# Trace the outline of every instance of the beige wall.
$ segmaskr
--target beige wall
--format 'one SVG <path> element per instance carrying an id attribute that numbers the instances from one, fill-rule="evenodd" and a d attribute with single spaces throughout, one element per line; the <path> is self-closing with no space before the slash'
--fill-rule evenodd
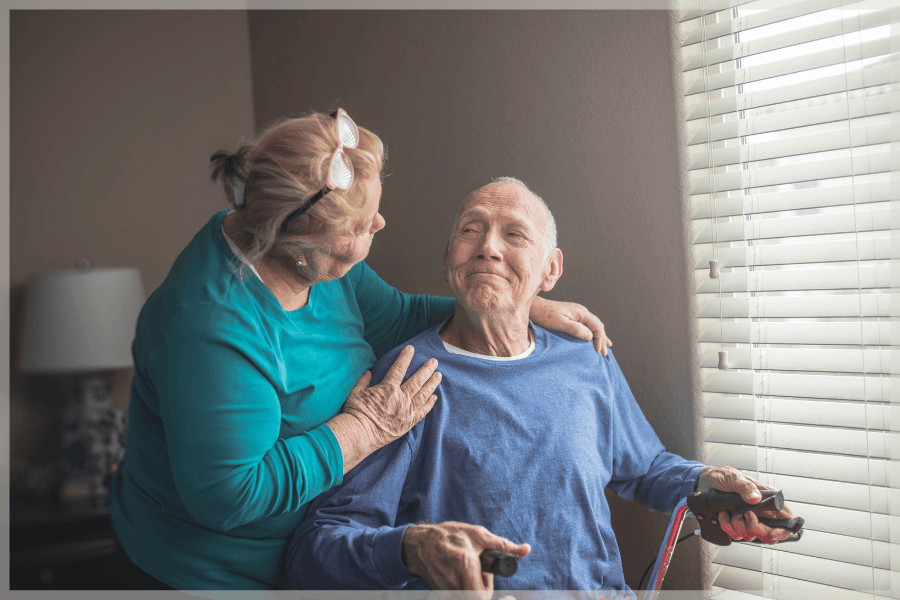
<path id="1" fill-rule="evenodd" d="M 391 174 L 384 186 L 383 211 L 389 226 L 377 236 L 368 262 L 389 282 L 407 292 L 448 294 L 438 268 L 457 201 L 495 175 L 521 177 L 549 202 L 558 220 L 566 271 L 550 297 L 584 303 L 602 317 L 615 344 L 615 353 L 644 411 L 668 449 L 691 457 L 695 451 L 689 282 L 682 222 L 670 14 L 650 11 L 418 12 L 249 12 L 238 12 L 87 12 L 13 11 L 11 15 L 11 355 L 16 356 L 23 284 L 34 274 L 71 267 L 84 255 L 98 267 L 139 266 L 148 294 L 161 282 L 176 255 L 213 212 L 226 204 L 207 178 L 208 155 L 282 115 L 343 107 L 361 124 L 381 134 L 389 145 Z M 12 367 L 13 452 L 38 462 L 50 455 L 59 382 L 53 378 L 21 377 Z M 634 585 L 659 544 L 667 517 L 612 499 L 628 582 Z M 668 589 L 694 589 L 700 584 L 695 547 L 679 549 L 665 584 Z M 125 405 L 130 373 L 113 373 L 116 402 Z"/>
<path id="2" fill-rule="evenodd" d="M 11 182 L 10 205 L 11 353 L 12 455 L 36 462 L 51 460 L 58 450 L 60 385 L 73 383 L 73 378 L 23 377 L 16 372 L 24 284 L 35 275 L 53 270 L 74 268 L 80 257 L 88 257 L 96 267 L 139 267 L 148 294 L 161 283 L 176 256 L 213 212 L 226 206 L 222 192 L 210 184 L 207 167 L 209 156 L 222 145 L 234 145 L 241 135 L 252 134 L 253 122 L 247 17 L 246 11 L 10 11 L 10 112 Z M 111 373 L 115 403 L 126 407 L 131 370 Z"/>
<path id="3" fill-rule="evenodd" d="M 548 201 L 557 219 L 565 273 L 549 297 L 582 302 L 602 317 L 614 342 L 616 355 L 642 408 L 669 451 L 695 456 L 690 298 L 678 163 L 671 13 L 651 11 L 475 11 L 281 12 L 253 11 L 249 18 L 257 126 L 263 126 L 281 115 L 342 107 L 360 124 L 382 135 L 389 147 L 390 175 L 385 182 L 382 205 L 388 228 L 377 235 L 368 261 L 388 282 L 407 292 L 449 294 L 438 268 L 456 207 L 465 194 L 497 176 L 510 175 L 523 179 Z M 629 584 L 634 586 L 659 546 L 667 517 L 615 499 L 612 504 Z M 667 589 L 696 589 L 700 584 L 697 544 L 693 541 L 680 548 L 666 581 Z"/>

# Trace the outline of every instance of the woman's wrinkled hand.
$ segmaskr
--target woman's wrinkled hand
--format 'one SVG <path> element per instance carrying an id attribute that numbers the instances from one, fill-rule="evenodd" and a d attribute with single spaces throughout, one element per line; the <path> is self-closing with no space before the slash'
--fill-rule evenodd
<path id="1" fill-rule="evenodd" d="M 767 544 L 774 544 L 791 536 L 791 531 L 781 528 L 773 529 L 758 522 L 758 516 L 788 520 L 793 519 L 794 515 L 786 504 L 781 511 L 763 511 L 759 513 L 749 512 L 733 517 L 724 511 L 719 513 L 719 522 L 723 531 L 736 541 L 751 541 L 756 538 Z M 696 486 L 696 491 L 705 491 L 715 489 L 725 492 L 735 492 L 741 495 L 742 499 L 749 504 L 757 504 L 762 498 L 758 491 L 775 489 L 761 483 L 731 467 L 725 466 L 711 466 L 701 469 Z"/>
<path id="2" fill-rule="evenodd" d="M 432 590 L 473 590 L 484 592 L 484 598 L 490 598 L 493 587 L 493 574 L 482 572 L 480 554 L 485 550 L 496 550 L 512 553 L 522 558 L 530 552 L 530 544 L 516 544 L 507 539 L 497 536 L 481 526 L 451 521 L 438 524 L 422 524 L 410 526 L 404 533 L 401 548 L 402 560 L 410 574 L 423 578 Z"/>
<path id="3" fill-rule="evenodd" d="M 605 356 L 607 355 L 607 347 L 613 346 L 612 342 L 606 335 L 604 325 L 601 320 L 581 304 L 570 302 L 564 302 L 549 300 L 539 296 L 534 299 L 529 316 L 536 324 L 546 329 L 560 332 L 582 340 L 593 340 L 595 350 Z"/>
<path id="4" fill-rule="evenodd" d="M 343 405 L 341 413 L 354 419 L 357 436 L 362 438 L 365 453 L 360 459 L 404 435 L 430 411 L 437 399 L 433 393 L 441 380 L 441 373 L 436 371 L 438 361 L 432 358 L 426 362 L 404 383 L 403 380 L 414 354 L 413 346 L 405 346 L 380 383 L 370 387 L 371 372 L 366 371 L 353 388 Z"/>

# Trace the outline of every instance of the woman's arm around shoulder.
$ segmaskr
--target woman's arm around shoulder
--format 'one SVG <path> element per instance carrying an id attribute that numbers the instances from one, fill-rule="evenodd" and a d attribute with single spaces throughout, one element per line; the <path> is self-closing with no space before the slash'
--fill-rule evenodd
<path id="1" fill-rule="evenodd" d="M 454 311 L 455 299 L 428 295 L 411 295 L 403 293 L 388 284 L 363 261 L 352 268 L 347 276 L 351 279 L 357 301 L 365 326 L 365 339 L 373 349 L 377 358 L 381 358 L 387 352 L 430 327 L 442 321 Z"/>
<path id="2" fill-rule="evenodd" d="M 607 355 L 607 347 L 612 347 L 612 341 L 606 336 L 605 327 L 602 321 L 581 304 L 570 302 L 553 301 L 537 296 L 533 302 L 529 316 L 534 323 L 547 329 L 564 333 L 583 340 L 593 340 L 596 352 Z"/>

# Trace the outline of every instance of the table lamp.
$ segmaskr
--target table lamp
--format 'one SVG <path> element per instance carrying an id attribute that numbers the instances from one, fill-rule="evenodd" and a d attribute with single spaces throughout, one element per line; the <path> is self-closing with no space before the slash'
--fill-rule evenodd
<path id="1" fill-rule="evenodd" d="M 133 366 L 131 351 L 138 316 L 145 299 L 139 270 L 131 268 L 92 269 L 87 259 L 82 259 L 77 270 L 55 272 L 37 278 L 30 284 L 26 304 L 19 369 L 25 374 L 84 374 L 78 385 L 78 403 L 66 413 L 63 441 L 67 478 L 61 485 L 61 499 L 65 504 L 85 501 L 101 507 L 109 493 L 105 483 L 111 467 L 118 464 L 124 452 L 125 414 L 112 404 L 109 383 L 96 372 Z"/>

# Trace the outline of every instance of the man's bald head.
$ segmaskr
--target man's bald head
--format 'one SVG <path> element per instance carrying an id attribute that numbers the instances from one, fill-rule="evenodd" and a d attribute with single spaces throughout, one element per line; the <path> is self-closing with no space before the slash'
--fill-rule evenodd
<path id="1" fill-rule="evenodd" d="M 450 244 L 452 245 L 460 217 L 469 200 L 480 195 L 494 193 L 502 193 L 502 187 L 513 186 L 517 188 L 516 192 L 536 200 L 545 212 L 546 220 L 544 225 L 545 241 L 545 259 L 557 245 L 557 233 L 555 220 L 549 208 L 544 200 L 530 189 L 526 184 L 517 178 L 509 177 L 499 177 L 470 193 L 459 205 L 451 231 Z"/>

